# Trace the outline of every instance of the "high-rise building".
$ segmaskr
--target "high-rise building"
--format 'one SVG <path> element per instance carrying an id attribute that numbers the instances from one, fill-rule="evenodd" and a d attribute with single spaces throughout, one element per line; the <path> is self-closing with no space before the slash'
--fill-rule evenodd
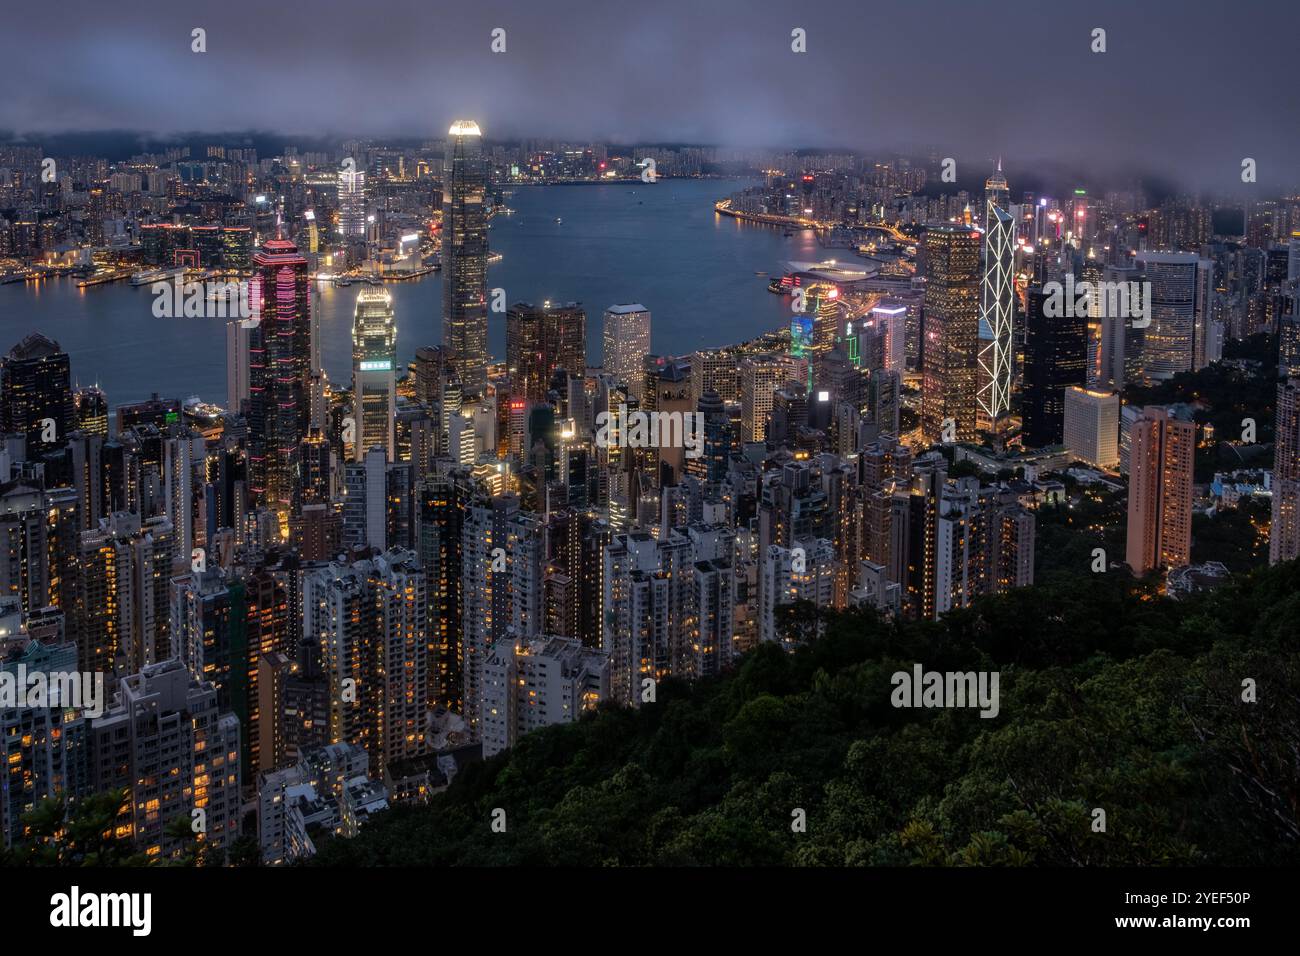
<path id="1" fill-rule="evenodd" d="M 308 263 L 292 242 L 271 239 L 254 255 L 254 305 L 261 331 L 261 368 L 250 370 L 249 446 L 252 489 L 259 502 L 279 516 L 282 537 L 286 535 L 289 515 L 295 510 L 298 495 L 300 446 L 308 432 L 310 420 L 310 383 L 313 371 L 314 341 Z"/>
<path id="2" fill-rule="evenodd" d="M 651 352 L 651 313 L 641 304 L 623 304 L 610 306 L 604 313 L 602 367 L 604 372 L 612 376 L 615 383 L 626 385 L 630 396 L 641 402 L 644 390 L 644 360 Z"/>
<path id="3" fill-rule="evenodd" d="M 765 550 L 763 557 L 760 623 L 760 639 L 764 641 L 784 640 L 791 650 L 796 642 L 779 631 L 776 607 L 799 602 L 808 602 L 819 609 L 832 607 L 837 571 L 834 550 L 831 541 L 817 538 L 793 541 L 790 547 L 771 545 Z"/>
<path id="4" fill-rule="evenodd" d="M 260 347 L 260 340 L 256 335 L 261 320 L 250 318 L 232 320 L 227 323 L 227 410 L 233 414 L 246 413 L 251 396 L 253 350 Z"/>
<path id="5" fill-rule="evenodd" d="M 1135 317 L 1118 308 L 1112 306 L 1110 297 L 1092 296 L 1089 313 L 1098 313 L 1095 318 L 1090 314 L 1090 318 L 1098 327 L 1097 364 L 1093 384 L 1099 387 L 1121 390 L 1127 385 L 1140 379 L 1145 327 L 1135 323 Z M 1135 266 L 1127 265 L 1121 266 L 1107 265 L 1102 272 L 1104 281 L 1110 289 L 1138 289 L 1139 273 Z M 1115 306 L 1122 300 L 1116 296 Z M 1090 362 L 1089 371 L 1092 378 L 1092 367 Z"/>
<path id="6" fill-rule="evenodd" d="M 120 682 L 115 704 L 105 715 L 92 721 L 89 738 L 95 791 L 123 788 L 129 795 L 115 824 L 116 832 L 129 834 L 147 856 L 167 857 L 182 849 L 186 840 L 169 835 L 168 825 L 177 818 L 193 824 L 201 811 L 203 839 L 225 847 L 238 835 L 241 816 L 240 724 L 235 714 L 220 711 L 214 686 L 193 676 L 177 658 L 146 666 Z"/>
<path id="7" fill-rule="evenodd" d="M 986 183 L 986 213 L 983 275 L 981 287 L 980 338 L 979 367 L 980 373 L 979 402 L 984 415 L 993 423 L 1009 412 L 1014 374 L 1014 348 L 1013 343 L 1015 290 L 1014 286 L 1015 222 L 1006 205 L 1007 185 L 999 161 L 997 171 Z"/>
<path id="8" fill-rule="evenodd" d="M 353 326 L 353 410 L 354 430 L 353 461 L 362 461 L 369 449 L 377 446 L 383 448 L 388 461 L 395 461 L 396 381 L 396 327 L 391 294 L 385 289 L 364 288 L 357 296 Z"/>
<path id="9" fill-rule="evenodd" d="M 539 306 L 526 302 L 519 302 L 510 306 L 507 312 L 507 364 L 511 378 L 511 394 L 530 402 L 544 402 L 556 371 L 562 369 L 573 375 L 583 375 L 586 367 L 585 347 L 586 325 L 585 312 L 579 303 L 558 304 L 546 302 Z"/>
<path id="10" fill-rule="evenodd" d="M 98 386 L 85 386 L 75 390 L 73 396 L 75 411 L 75 427 L 86 433 L 108 438 L 108 403 L 104 392 Z"/>
<path id="11" fill-rule="evenodd" d="M 483 756 L 488 757 L 513 746 L 521 735 L 538 728 L 561 723 L 571 723 L 609 697 L 610 692 L 608 659 L 603 653 L 586 648 L 578 640 L 553 637 L 515 643 L 503 642 L 493 648 L 484 664 L 481 705 Z"/>
<path id="12" fill-rule="evenodd" d="M 464 510 L 462 529 L 462 668 L 464 716 L 476 738 L 480 733 L 483 665 L 499 641 L 529 640 L 541 635 L 544 621 L 544 596 L 545 548 L 544 527 L 538 517 L 520 508 L 516 496 L 506 495 L 476 502 Z"/>
<path id="13" fill-rule="evenodd" d="M 378 771 L 399 758 L 418 756 L 426 750 L 428 640 L 426 579 L 413 552 L 395 549 L 373 558 L 352 563 L 337 563 L 302 574 L 303 631 L 320 637 L 323 668 L 330 681 L 330 742 L 347 742 L 364 748 Z"/>
<path id="14" fill-rule="evenodd" d="M 429 585 L 430 701 L 459 713 L 463 708 L 462 675 L 463 658 L 462 625 L 464 604 L 462 590 L 463 549 L 462 530 L 464 511 L 473 499 L 472 484 L 466 472 L 428 476 L 417 489 L 417 553 Z"/>
<path id="15" fill-rule="evenodd" d="M 78 646 L 78 662 L 82 669 L 131 673 L 174 656 L 171 643 L 169 582 L 175 557 L 174 530 L 170 521 L 162 515 L 142 521 L 137 513 L 117 512 L 99 521 L 98 527 L 81 533 L 76 579 L 76 593 L 72 615 L 72 627 Z"/>
<path id="16" fill-rule="evenodd" d="M 341 169 L 338 174 L 337 187 L 337 205 L 339 213 L 339 232 L 345 241 L 363 240 L 366 235 L 366 215 L 365 172 L 355 169 L 355 160 L 352 167 Z"/>
<path id="17" fill-rule="evenodd" d="M 926 280 L 923 337 L 922 431 L 927 441 L 942 441 L 947 433 L 958 441 L 974 441 L 977 433 L 977 361 L 979 324 L 981 233 L 967 225 L 944 225 L 930 227 L 925 234 Z"/>
<path id="18" fill-rule="evenodd" d="M 1033 581 L 1035 537 L 1034 515 L 1017 502 L 1014 492 L 980 487 L 977 479 L 969 477 L 946 483 L 940 494 L 938 518 L 934 530 L 934 613 L 936 617 L 958 607 L 968 607 L 976 597 L 1031 585 Z"/>
<path id="19" fill-rule="evenodd" d="M 872 308 L 870 322 L 874 323 L 874 327 L 863 326 L 863 331 L 874 333 L 878 343 L 877 355 L 880 367 L 903 374 L 906 368 L 907 344 L 907 328 L 910 310 L 907 304 L 896 299 L 885 299 Z"/>
<path id="20" fill-rule="evenodd" d="M 603 615 L 603 650 L 611 660 L 611 692 L 613 699 L 636 707 L 643 703 L 646 680 L 658 681 L 672 675 L 687 678 L 716 672 L 729 665 L 734 653 L 734 615 L 726 612 L 734 603 L 731 588 L 720 579 L 729 574 L 735 537 L 728 529 L 703 526 L 670 529 L 662 539 L 640 531 L 615 535 L 604 550 L 600 605 Z"/>
<path id="21" fill-rule="evenodd" d="M 1212 261 L 1200 259 L 1196 253 L 1140 252 L 1136 259 L 1144 280 L 1150 283 L 1150 324 L 1144 330 L 1141 362 L 1143 375 L 1147 381 L 1166 380 L 1181 372 L 1194 370 L 1203 364 L 1206 345 L 1212 334 Z"/>
<path id="22" fill-rule="evenodd" d="M 1064 444 L 1076 458 L 1095 467 L 1114 471 L 1119 465 L 1119 432 L 1120 400 L 1118 393 L 1072 385 L 1066 389 L 1064 397 Z"/>
<path id="23" fill-rule="evenodd" d="M 1163 407 L 1148 406 L 1130 428 L 1129 483 L 1126 560 L 1134 574 L 1142 575 L 1153 569 L 1180 567 L 1191 563 L 1192 491 L 1196 427 L 1193 422 L 1177 420 Z"/>
<path id="24" fill-rule="evenodd" d="M 693 353 L 690 360 L 691 380 L 691 397 L 695 406 L 699 405 L 705 393 L 711 389 L 723 403 L 736 401 L 739 395 L 736 357 L 726 352 L 702 350 Z"/>
<path id="25" fill-rule="evenodd" d="M 895 439 L 899 437 L 901 422 L 901 371 L 889 368 L 877 368 L 871 372 L 868 382 L 868 411 L 871 423 L 876 427 L 876 437 Z"/>
<path id="26" fill-rule="evenodd" d="M 71 707 L 0 706 L 0 849 L 24 841 L 26 826 L 23 817 L 47 798 L 74 801 L 87 793 L 91 783 L 86 740 L 90 720 Z M 38 672 L 51 676 L 77 673 L 76 647 L 70 643 L 46 645 L 20 633 L 0 635 L 0 673 L 8 672 L 16 677 L 19 666 L 25 667 L 27 675 Z M 18 609 L 13 599 L 0 598 L 0 617 L 7 618 Z"/>
<path id="27" fill-rule="evenodd" d="M 53 448 L 55 443 L 62 442 L 75 426 L 75 417 L 69 357 L 56 342 L 33 332 L 12 348 L 0 362 L 0 431 L 23 433 L 26 437 L 28 454 L 35 457 L 42 447 Z"/>
<path id="28" fill-rule="evenodd" d="M 468 394 L 482 395 L 487 383 L 487 269 L 488 247 L 486 212 L 487 168 L 481 154 L 481 132 L 473 121 L 457 121 L 450 127 L 444 162 L 441 239 L 443 306 L 443 341 L 448 364 Z"/>
<path id="29" fill-rule="evenodd" d="M 760 442 L 766 440 L 768 421 L 773 407 L 774 393 L 786 382 L 787 366 L 777 356 L 759 355 L 748 358 L 742 362 L 740 369 L 741 442 Z"/>
<path id="30" fill-rule="evenodd" d="M 1028 292 L 1028 306 L 1026 318 L 1025 370 L 1022 414 L 1025 444 L 1031 448 L 1060 444 L 1063 440 L 1065 392 L 1072 385 L 1085 385 L 1087 373 L 1087 315 L 1073 309 L 1060 310 L 1069 314 L 1047 316 L 1047 295 L 1039 288 Z"/>
<path id="31" fill-rule="evenodd" d="M 1270 565 L 1300 557 L 1300 378 L 1289 377 L 1278 383 L 1276 413 L 1274 466 L 1272 480 L 1270 539 Z"/>

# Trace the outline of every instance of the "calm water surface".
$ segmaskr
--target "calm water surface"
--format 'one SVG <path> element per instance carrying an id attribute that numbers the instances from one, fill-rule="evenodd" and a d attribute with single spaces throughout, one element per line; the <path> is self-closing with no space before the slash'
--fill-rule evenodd
<path id="1" fill-rule="evenodd" d="M 788 260 L 809 260 L 837 254 L 820 249 L 810 231 L 786 239 L 780 229 L 745 224 L 714 214 L 712 202 L 741 187 L 740 181 L 665 181 L 652 185 L 518 187 L 506 201 L 516 214 L 494 218 L 489 235 L 491 249 L 505 258 L 489 268 L 489 286 L 505 288 L 507 300 L 582 301 L 588 313 L 588 362 L 600 362 L 602 310 L 614 303 L 641 302 L 652 312 L 652 347 L 660 354 L 679 354 L 747 339 L 788 322 L 788 300 L 766 292 L 768 278 L 755 276 L 756 270 L 778 274 Z M 34 330 L 56 339 L 71 357 L 73 377 L 80 384 L 99 383 L 113 406 L 146 398 L 153 392 L 180 399 L 193 395 L 224 405 L 226 397 L 224 320 L 154 318 L 149 287 L 115 283 L 78 290 L 71 278 L 36 283 L 0 285 L 0 352 Z M 437 273 L 420 280 L 387 284 L 397 313 L 399 358 L 405 366 L 419 346 L 441 342 L 441 285 Z M 350 383 L 350 329 L 358 286 L 339 289 L 316 282 L 312 299 L 320 317 L 323 362 L 332 382 Z M 496 359 L 505 357 L 505 315 L 489 314 L 489 346 Z"/>

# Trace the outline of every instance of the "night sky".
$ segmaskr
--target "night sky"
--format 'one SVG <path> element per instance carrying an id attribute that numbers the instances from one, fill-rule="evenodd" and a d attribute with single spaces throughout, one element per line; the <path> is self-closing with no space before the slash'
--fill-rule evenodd
<path id="1" fill-rule="evenodd" d="M 938 0 L 767 2 L 763 0 L 472 2 L 413 0 L 182 3 L 148 0 L 123 5 L 74 0 L 8 19 L 0 43 L 5 82 L 0 94 L 0 129 L 21 136 L 44 132 L 122 129 L 163 133 L 260 129 L 288 134 L 441 137 L 456 116 L 476 118 L 489 138 L 563 137 L 621 142 L 683 142 L 781 147 L 908 148 L 984 163 L 1001 153 L 1014 168 L 1050 162 L 1097 174 L 1158 174 L 1194 187 L 1239 195 L 1242 157 L 1259 161 L 1259 190 L 1273 195 L 1300 182 L 1294 45 L 1300 30 L 1300 6 L 1279 0 L 1148 0 L 1117 2 Z M 1090 52 L 1092 28 L 1107 29 L 1107 53 Z M 806 29 L 808 53 L 790 52 L 793 27 Z M 190 52 L 192 28 L 207 30 L 207 53 Z M 493 27 L 507 30 L 505 54 L 489 51 Z"/>

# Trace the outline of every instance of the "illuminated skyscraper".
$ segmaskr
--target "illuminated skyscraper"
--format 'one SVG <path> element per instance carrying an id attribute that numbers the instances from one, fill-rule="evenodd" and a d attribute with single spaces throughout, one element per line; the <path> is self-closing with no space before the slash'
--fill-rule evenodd
<path id="1" fill-rule="evenodd" d="M 1064 392 L 1064 444 L 1075 457 L 1095 467 L 1111 470 L 1119 467 L 1119 428 L 1120 400 L 1118 392 L 1093 389 L 1073 384 Z"/>
<path id="2" fill-rule="evenodd" d="M 563 369 L 574 375 L 583 375 L 586 367 L 585 344 L 585 313 L 579 303 L 558 304 L 547 302 L 539 306 L 524 301 L 510 305 L 507 314 L 507 363 L 511 376 L 511 394 L 533 402 L 543 402 L 556 369 Z"/>
<path id="3" fill-rule="evenodd" d="M 389 462 L 395 459 L 394 433 L 396 413 L 395 357 L 396 329 L 391 295 L 387 290 L 367 288 L 358 293 L 353 324 L 353 412 L 355 431 L 353 461 L 363 461 L 366 451 L 375 446 L 384 447 Z"/>
<path id="4" fill-rule="evenodd" d="M 372 559 L 350 563 L 336 563 L 304 573 L 302 580 L 303 630 L 320 636 L 322 660 L 330 685 L 330 739 L 364 747 L 375 767 L 384 768 L 396 760 L 425 752 L 429 650 L 426 577 L 413 552 L 394 549 Z"/>
<path id="5" fill-rule="evenodd" d="M 7 432 L 20 432 L 26 436 L 28 454 L 35 454 L 42 446 L 63 440 L 74 426 L 75 412 L 71 386 L 69 357 L 57 343 L 38 333 L 32 333 L 12 348 L 0 363 L 0 428 Z"/>
<path id="6" fill-rule="evenodd" d="M 1150 324 L 1145 328 L 1141 355 L 1142 373 L 1147 381 L 1167 380 L 1180 372 L 1196 370 L 1199 355 L 1204 362 L 1205 344 L 1210 334 L 1210 301 L 1212 264 L 1193 253 L 1158 253 L 1142 252 L 1136 258 L 1144 279 L 1150 283 Z"/>
<path id="7" fill-rule="evenodd" d="M 616 383 L 626 385 L 630 396 L 641 402 L 644 390 L 644 358 L 651 353 L 651 314 L 643 305 L 637 304 L 612 305 L 604 313 L 602 366 L 604 371 L 613 376 Z"/>
<path id="8" fill-rule="evenodd" d="M 840 300 L 838 288 L 830 283 L 813 283 L 807 289 L 805 301 L 805 318 L 811 321 L 810 341 L 803 350 L 808 362 L 808 376 L 805 384 L 811 394 L 815 376 L 819 387 L 824 387 L 818 367 L 823 359 L 830 354 L 840 336 Z M 792 324 L 792 354 L 795 350 L 794 328 Z M 795 321 L 799 320 L 800 316 L 795 316 Z"/>
<path id="9" fill-rule="evenodd" d="M 766 355 L 757 355 L 742 362 L 740 373 L 740 397 L 742 409 L 741 442 L 765 441 L 767 433 L 768 417 L 772 410 L 774 393 L 786 380 L 786 367 L 778 357 Z"/>
<path id="10" fill-rule="evenodd" d="M 1130 463 L 1126 561 L 1133 572 L 1139 576 L 1155 568 L 1173 568 L 1189 564 L 1191 559 L 1192 489 L 1196 425 L 1172 418 L 1164 407 L 1148 406 L 1130 428 Z"/>
<path id="11" fill-rule="evenodd" d="M 1006 207 L 1007 185 L 999 162 L 997 172 L 986 182 L 986 223 L 983 274 L 981 293 L 979 368 L 980 372 L 979 404 L 984 414 L 994 423 L 1009 411 L 1014 367 L 1013 327 L 1015 294 L 1014 277 L 1015 222 Z"/>
<path id="12" fill-rule="evenodd" d="M 458 377 L 467 394 L 481 394 L 487 386 L 487 260 L 488 252 L 486 210 L 487 169 L 481 155 L 481 135 L 477 124 L 471 121 L 458 121 L 450 127 L 444 166 L 441 241 L 443 303 L 443 342 L 449 353 L 448 364 Z"/>
<path id="13" fill-rule="evenodd" d="M 339 213 L 339 232 L 347 240 L 365 239 L 366 230 L 365 172 L 352 169 L 340 169 L 338 174 L 337 193 L 337 202 Z M 315 224 L 313 215 L 310 228 L 311 234 L 315 234 Z"/>
<path id="14" fill-rule="evenodd" d="M 924 437 L 930 441 L 941 441 L 945 435 L 945 422 L 952 422 L 954 429 L 952 436 L 956 441 L 971 441 L 976 438 L 977 384 L 977 358 L 979 323 L 979 279 L 981 235 L 976 229 L 960 225 L 942 225 L 929 228 L 925 235 L 927 283 L 925 294 L 922 405 L 922 425 Z"/>
<path id="15" fill-rule="evenodd" d="M 270 239 L 254 257 L 253 301 L 260 323 L 262 354 L 260 371 L 250 371 L 250 379 L 259 378 L 260 383 L 250 386 L 249 440 L 253 490 L 263 504 L 280 515 L 282 528 L 287 528 L 287 517 L 294 509 L 297 494 L 299 446 L 308 433 L 310 385 L 313 346 L 310 287 L 307 262 L 292 242 Z"/>

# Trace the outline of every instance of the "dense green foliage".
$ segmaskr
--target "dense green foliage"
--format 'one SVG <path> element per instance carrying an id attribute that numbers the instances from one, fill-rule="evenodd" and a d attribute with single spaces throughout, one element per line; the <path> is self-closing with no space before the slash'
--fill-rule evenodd
<path id="1" fill-rule="evenodd" d="M 467 770 L 428 806 L 396 809 L 374 820 L 356 839 L 326 841 L 315 862 L 322 865 L 668 864 L 967 865 L 1279 864 L 1300 861 L 1300 562 L 1237 578 L 1218 591 L 1182 603 L 1162 599 L 1121 573 L 1054 575 L 1046 584 L 988 599 L 936 622 L 894 623 L 857 611 L 827 616 L 823 636 L 791 656 L 773 645 L 753 650 L 730 676 L 692 686 L 661 684 L 657 703 L 635 711 L 610 708 L 577 723 L 531 733 L 513 750 Z M 999 670 L 1002 711 L 991 720 L 970 709 L 894 709 L 890 676 L 916 662 L 931 670 Z M 1243 679 L 1256 681 L 1257 702 L 1243 702 Z M 791 830 L 795 808 L 806 811 L 806 833 Z M 1106 832 L 1093 831 L 1094 807 L 1106 810 Z M 507 832 L 492 832 L 496 808 L 506 811 Z"/>

